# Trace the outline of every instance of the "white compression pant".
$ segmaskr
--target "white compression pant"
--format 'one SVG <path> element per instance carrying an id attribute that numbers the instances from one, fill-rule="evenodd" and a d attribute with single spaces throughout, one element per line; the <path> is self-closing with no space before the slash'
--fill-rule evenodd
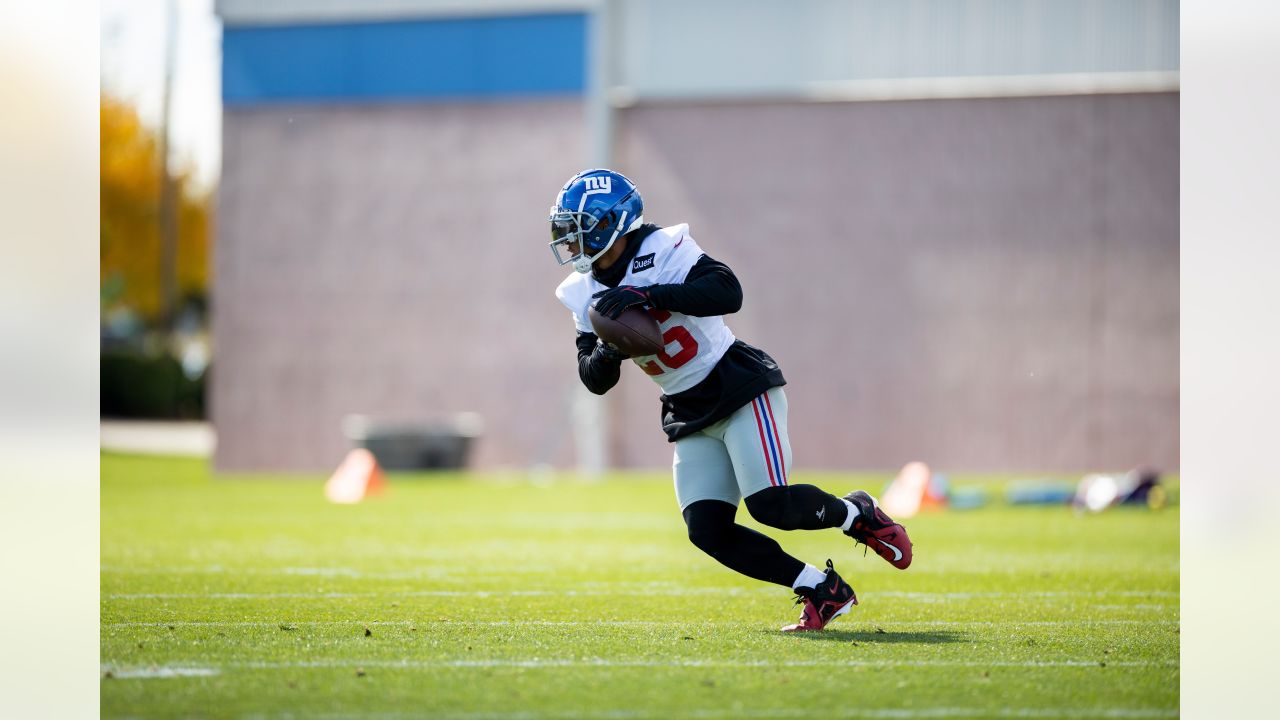
<path id="1" fill-rule="evenodd" d="M 682 511 L 692 503 L 703 500 L 720 500 L 737 506 L 741 499 L 766 488 L 785 485 L 792 458 L 787 431 L 787 399 L 781 387 L 774 387 L 722 420 L 675 443 L 673 469 L 676 498 Z"/>

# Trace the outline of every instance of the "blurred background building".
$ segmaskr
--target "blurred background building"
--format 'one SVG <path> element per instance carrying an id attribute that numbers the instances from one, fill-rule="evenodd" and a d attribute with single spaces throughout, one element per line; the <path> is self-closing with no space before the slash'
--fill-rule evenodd
<path id="1" fill-rule="evenodd" d="M 578 387 L 572 320 L 552 295 L 563 274 L 547 252 L 546 212 L 562 182 L 585 166 L 610 165 L 637 181 L 653 223 L 687 222 L 704 250 L 734 268 L 747 292 L 743 310 L 729 321 L 738 336 L 778 358 L 787 376 L 795 464 L 801 468 L 889 469 L 916 458 L 952 471 L 1096 469 L 1178 465 L 1178 3 L 1165 0 L 754 1 L 221 0 L 223 147 L 212 286 L 214 356 L 208 402 L 218 439 L 214 462 L 219 470 L 329 470 L 349 447 L 341 423 L 351 413 L 390 422 L 430 422 L 476 412 L 485 423 L 471 459 L 477 467 L 667 466 L 671 451 L 658 427 L 658 388 L 639 372 L 626 371 L 618 389 L 597 400 Z"/>

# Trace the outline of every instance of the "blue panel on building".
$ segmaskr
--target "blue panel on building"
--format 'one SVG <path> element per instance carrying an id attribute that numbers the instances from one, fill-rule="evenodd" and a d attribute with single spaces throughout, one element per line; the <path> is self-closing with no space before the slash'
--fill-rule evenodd
<path id="1" fill-rule="evenodd" d="M 566 14 L 296 26 L 225 27 L 223 35 L 223 100 L 230 106 L 274 101 L 434 99 L 473 98 L 583 93 L 585 85 L 586 15 Z"/>

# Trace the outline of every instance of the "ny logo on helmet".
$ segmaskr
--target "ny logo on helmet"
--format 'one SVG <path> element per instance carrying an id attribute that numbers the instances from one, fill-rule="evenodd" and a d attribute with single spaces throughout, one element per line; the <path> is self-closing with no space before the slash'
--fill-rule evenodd
<path id="1" fill-rule="evenodd" d="M 607 193 L 611 192 L 611 177 L 607 176 L 591 176 L 584 179 L 585 187 L 587 193 Z"/>

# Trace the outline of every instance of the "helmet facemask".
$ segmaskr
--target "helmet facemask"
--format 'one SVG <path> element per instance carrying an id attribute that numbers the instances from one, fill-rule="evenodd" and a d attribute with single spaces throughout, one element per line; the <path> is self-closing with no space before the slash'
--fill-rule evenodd
<path id="1" fill-rule="evenodd" d="M 594 261 L 608 251 L 626 227 L 627 211 L 623 211 L 615 226 L 612 222 L 614 213 L 610 212 L 599 219 L 587 212 L 576 212 L 553 206 L 550 211 L 552 240 L 549 245 L 559 265 L 572 263 L 576 271 L 584 274 L 589 272 Z M 601 245 L 601 233 L 608 231 L 612 225 L 614 230 Z"/>

